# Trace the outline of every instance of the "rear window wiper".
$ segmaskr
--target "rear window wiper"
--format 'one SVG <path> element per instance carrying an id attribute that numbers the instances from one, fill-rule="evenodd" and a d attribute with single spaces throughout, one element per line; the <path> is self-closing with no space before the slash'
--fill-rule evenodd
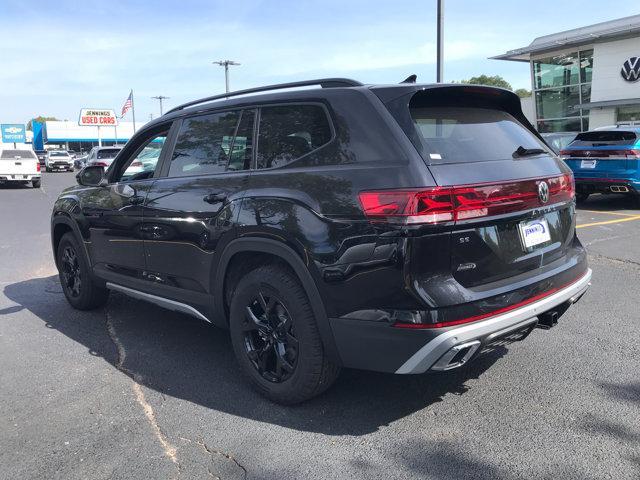
<path id="1" fill-rule="evenodd" d="M 537 155 L 547 153 L 545 150 L 538 148 L 524 148 L 523 146 L 519 146 L 512 154 L 513 158 L 517 158 L 519 157 Z"/>

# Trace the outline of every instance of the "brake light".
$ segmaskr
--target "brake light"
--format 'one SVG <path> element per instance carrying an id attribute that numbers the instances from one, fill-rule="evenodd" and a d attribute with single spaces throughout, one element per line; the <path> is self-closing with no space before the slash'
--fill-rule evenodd
<path id="1" fill-rule="evenodd" d="M 103 162 L 95 162 L 90 165 L 92 165 L 96 166 L 107 167 L 108 165 L 107 163 Z"/>
<path id="2" fill-rule="evenodd" d="M 39 161 L 37 161 L 36 166 L 36 168 L 37 172 L 41 172 L 41 166 Z"/>
<path id="3" fill-rule="evenodd" d="M 360 192 L 359 198 L 365 214 L 370 220 L 404 224 L 432 224 L 481 218 L 516 212 L 545 205 L 573 200 L 575 193 L 573 175 L 569 173 L 556 177 L 489 184 L 468 185 L 422 189 L 391 190 Z M 539 185 L 544 180 L 548 185 L 549 197 L 544 204 L 539 197 Z"/>

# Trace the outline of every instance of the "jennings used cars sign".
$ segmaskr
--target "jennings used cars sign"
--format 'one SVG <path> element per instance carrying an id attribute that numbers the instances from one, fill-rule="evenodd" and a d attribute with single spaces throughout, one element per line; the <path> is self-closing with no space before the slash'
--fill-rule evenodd
<path id="1" fill-rule="evenodd" d="M 2 141 L 4 143 L 25 143 L 26 139 L 25 130 L 25 126 L 22 124 L 2 124 L 0 126 Z"/>
<path id="2" fill-rule="evenodd" d="M 118 122 L 114 111 L 109 109 L 82 108 L 80 112 L 79 120 L 78 124 L 81 126 L 117 126 Z"/>

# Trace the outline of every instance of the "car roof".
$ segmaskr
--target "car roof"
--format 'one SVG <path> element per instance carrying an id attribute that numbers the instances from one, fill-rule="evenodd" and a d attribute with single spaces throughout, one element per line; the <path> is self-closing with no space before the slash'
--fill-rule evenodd
<path id="1" fill-rule="evenodd" d="M 409 83 L 364 85 L 353 81 L 355 85 L 336 86 L 286 90 L 276 89 L 258 93 L 245 94 L 237 95 L 242 92 L 229 92 L 230 96 L 226 98 L 222 95 L 216 97 L 222 97 L 214 100 L 202 99 L 192 106 L 190 101 L 184 108 L 179 106 L 146 124 L 144 130 L 157 126 L 171 120 L 196 113 L 201 113 L 213 110 L 222 110 L 227 108 L 244 107 L 259 103 L 302 100 L 309 101 L 309 99 L 326 97 L 337 91 L 373 91 L 384 101 L 393 99 L 421 91 L 440 88 L 470 88 L 503 91 L 515 95 L 512 91 L 500 88 L 481 85 L 452 83 L 428 84 Z"/>

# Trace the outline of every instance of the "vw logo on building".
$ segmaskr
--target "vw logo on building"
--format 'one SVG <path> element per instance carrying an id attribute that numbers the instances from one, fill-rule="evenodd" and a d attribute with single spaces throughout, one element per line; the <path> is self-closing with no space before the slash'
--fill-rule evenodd
<path id="1" fill-rule="evenodd" d="M 640 57 L 632 57 L 625 61 L 620 72 L 622 77 L 629 82 L 634 82 L 640 80 Z"/>
<path id="2" fill-rule="evenodd" d="M 542 181 L 538 184 L 538 196 L 541 203 L 547 203 L 549 199 L 549 187 L 547 183 L 548 182 Z"/>

